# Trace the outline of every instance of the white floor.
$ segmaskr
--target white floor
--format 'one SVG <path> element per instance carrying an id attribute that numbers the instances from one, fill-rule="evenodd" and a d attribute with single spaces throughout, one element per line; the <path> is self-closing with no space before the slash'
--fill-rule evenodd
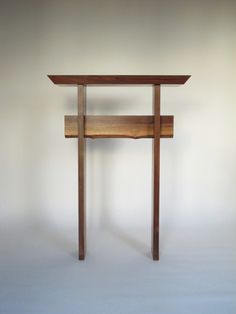
<path id="1" fill-rule="evenodd" d="M 149 238 L 145 232 L 133 230 L 128 233 L 121 230 L 113 230 L 90 232 L 88 240 L 88 252 L 85 262 L 77 261 L 76 246 L 76 230 L 58 231 L 50 229 L 14 228 L 8 229 L 4 227 L 0 232 L 0 314 L 27 314 L 94 313 L 98 314 L 107 313 L 161 313 L 182 314 L 186 313 L 209 314 L 236 314 L 236 232 L 231 230 L 202 230 L 196 229 L 188 230 L 181 228 L 174 230 L 162 230 L 161 243 L 161 258 L 159 262 L 152 261 L 149 254 Z"/>

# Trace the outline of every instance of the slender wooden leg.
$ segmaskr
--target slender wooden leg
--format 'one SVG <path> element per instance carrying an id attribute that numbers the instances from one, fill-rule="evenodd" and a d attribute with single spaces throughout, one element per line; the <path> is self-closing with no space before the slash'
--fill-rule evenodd
<path id="1" fill-rule="evenodd" d="M 160 170 L 160 85 L 153 85 L 154 97 L 153 101 L 154 119 L 154 128 L 153 151 L 153 177 L 154 175 L 153 182 L 153 226 L 152 233 L 152 252 L 153 260 L 159 260 L 159 192 Z"/>
<path id="2" fill-rule="evenodd" d="M 85 197 L 85 170 L 86 146 L 86 142 L 84 134 L 84 129 L 85 131 L 84 124 L 85 119 L 84 117 L 86 113 L 86 86 L 80 85 L 78 87 L 78 198 L 79 196 L 78 203 L 79 206 L 78 211 L 79 235 L 78 233 L 79 241 L 79 259 L 84 261 L 86 252 L 86 218 Z"/>

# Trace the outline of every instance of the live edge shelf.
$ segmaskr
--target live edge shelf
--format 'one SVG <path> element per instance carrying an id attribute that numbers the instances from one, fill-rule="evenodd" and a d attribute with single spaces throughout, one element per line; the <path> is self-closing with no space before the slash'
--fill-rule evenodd
<path id="1" fill-rule="evenodd" d="M 86 138 L 150 138 L 153 140 L 153 201 L 152 244 L 152 254 L 153 260 L 159 260 L 159 195 L 160 173 L 160 138 L 173 138 L 173 133 L 174 116 L 160 116 L 160 99 L 161 85 L 183 85 L 191 77 L 188 75 L 49 75 L 50 80 L 55 84 L 61 85 L 76 86 L 78 90 L 78 114 L 75 116 L 65 116 L 65 138 L 78 138 L 78 202 L 79 206 L 78 211 L 78 220 L 79 226 L 78 243 L 79 259 L 84 261 L 86 253 L 86 219 L 85 196 L 85 170 L 86 148 Z M 153 115 L 138 116 L 106 116 L 86 115 L 86 90 L 87 86 L 102 85 L 138 85 L 149 85 L 153 86 Z"/>

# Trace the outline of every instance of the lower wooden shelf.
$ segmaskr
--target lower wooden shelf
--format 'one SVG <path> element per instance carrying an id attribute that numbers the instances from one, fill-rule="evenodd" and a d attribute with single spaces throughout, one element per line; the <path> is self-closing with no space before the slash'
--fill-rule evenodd
<path id="1" fill-rule="evenodd" d="M 142 115 L 130 116 L 112 116 L 104 115 L 102 116 L 88 115 L 84 116 L 85 122 L 85 137 L 90 138 L 154 138 L 154 116 L 150 115 L 140 116 Z M 78 123 L 78 116 L 65 116 L 65 138 L 75 138 L 79 136 Z M 160 134 L 161 138 L 173 138 L 173 134 L 174 116 L 161 116 L 160 119 L 161 126 L 160 127 Z"/>

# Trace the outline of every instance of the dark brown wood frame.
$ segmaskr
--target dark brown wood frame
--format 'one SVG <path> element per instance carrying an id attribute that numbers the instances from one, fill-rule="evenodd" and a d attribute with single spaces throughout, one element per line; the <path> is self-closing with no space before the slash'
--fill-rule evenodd
<path id="1" fill-rule="evenodd" d="M 86 217 L 85 194 L 85 180 L 86 176 L 85 172 L 86 150 L 86 138 L 153 138 L 153 208 L 152 239 L 152 254 L 153 260 L 159 260 L 159 214 L 160 210 L 159 206 L 160 184 L 160 138 L 169 138 L 173 137 L 173 124 L 174 120 L 173 116 L 160 116 L 160 107 L 161 85 L 176 84 L 183 84 L 189 79 L 189 75 L 164 76 L 146 75 L 56 75 L 48 75 L 53 83 L 63 85 L 74 85 L 78 86 L 78 116 L 65 116 L 65 137 L 70 138 L 78 138 L 78 223 L 79 227 L 78 238 L 78 243 L 79 259 L 84 261 L 86 253 Z M 86 85 L 105 85 L 124 84 L 147 84 L 153 86 L 153 116 L 86 116 Z"/>

